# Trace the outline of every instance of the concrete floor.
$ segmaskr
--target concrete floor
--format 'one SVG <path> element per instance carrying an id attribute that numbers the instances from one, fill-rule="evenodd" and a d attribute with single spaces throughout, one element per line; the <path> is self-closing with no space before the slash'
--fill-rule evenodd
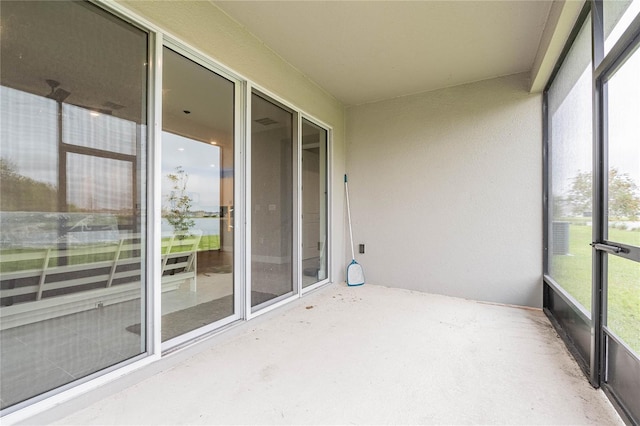
<path id="1" fill-rule="evenodd" d="M 229 337 L 206 347 L 172 367 L 98 401 L 58 421 L 58 425 L 141 424 L 567 424 L 623 425 L 620 419 L 602 392 L 592 388 L 541 311 L 501 306 L 371 285 L 349 288 L 342 285 L 331 285 L 311 294 L 292 304 L 249 322 L 231 332 Z"/>

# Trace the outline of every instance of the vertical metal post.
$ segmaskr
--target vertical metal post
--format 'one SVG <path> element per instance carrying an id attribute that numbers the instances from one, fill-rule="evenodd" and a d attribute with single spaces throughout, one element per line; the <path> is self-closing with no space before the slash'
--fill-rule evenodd
<path id="1" fill-rule="evenodd" d="M 146 160 L 146 211 L 147 225 L 143 234 L 146 238 L 145 253 L 146 262 L 143 266 L 145 271 L 146 307 L 141 319 L 146 325 L 146 333 L 141 345 L 147 345 L 142 350 L 153 356 L 160 357 L 162 348 L 161 329 L 161 287 L 163 254 L 162 249 L 161 220 L 161 174 L 162 120 L 163 34 L 151 32 L 149 36 L 149 62 L 147 91 L 148 95 Z"/>
<path id="2" fill-rule="evenodd" d="M 549 117 L 549 111 L 548 98 L 549 94 L 548 88 L 543 91 L 542 106 L 542 133 L 543 139 L 542 150 L 543 166 L 542 164 L 543 174 L 543 198 L 542 202 L 543 216 L 543 275 L 550 273 L 549 247 L 551 243 L 552 203 L 549 202 L 552 180 L 550 163 L 551 165 L 551 134 L 551 117 Z M 543 308 L 551 308 L 550 291 L 547 285 L 543 283 Z"/>
<path id="3" fill-rule="evenodd" d="M 603 8 L 602 0 L 592 0 L 592 68 L 593 74 L 592 83 L 593 160 L 593 176 L 592 237 L 594 242 L 606 240 L 605 222 L 606 218 L 606 170 L 607 166 L 605 137 L 606 125 L 606 88 L 601 79 L 596 76 L 595 70 L 601 62 L 604 56 L 604 41 Z M 605 307 L 606 253 L 592 248 L 592 285 L 590 375 L 590 382 L 596 388 L 601 385 L 604 362 L 603 326 Z"/>
<path id="4" fill-rule="evenodd" d="M 64 146 L 63 139 L 63 101 L 56 98 L 57 110 L 57 136 L 58 158 L 58 175 L 57 179 L 58 191 L 57 205 L 58 221 L 58 241 L 57 248 L 62 251 L 67 249 L 66 237 L 68 226 L 68 219 L 66 214 L 68 210 L 67 195 L 67 152 Z M 58 256 L 58 266 L 62 266 L 67 265 L 69 259 L 65 256 Z"/>
<path id="5" fill-rule="evenodd" d="M 551 191 L 550 185 L 552 177 L 550 176 L 551 170 L 549 166 L 551 164 L 550 137 L 550 124 L 551 120 L 548 109 L 548 90 L 543 91 L 542 108 L 543 142 L 543 151 L 542 155 L 543 159 L 543 209 L 543 274 L 549 274 L 549 262 L 550 226 L 552 213 L 549 199 Z"/>

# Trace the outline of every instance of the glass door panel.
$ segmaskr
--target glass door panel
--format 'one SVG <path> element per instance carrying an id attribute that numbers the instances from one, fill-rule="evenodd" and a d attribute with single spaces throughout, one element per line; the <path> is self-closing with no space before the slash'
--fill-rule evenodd
<path id="1" fill-rule="evenodd" d="M 0 307 L 0 410 L 12 410 L 24 401 L 143 354 L 147 349 L 146 340 L 146 180 L 138 178 L 146 175 L 146 119 L 148 34 L 86 2 L 2 2 L 2 34 L 0 50 Z"/>
<path id="2" fill-rule="evenodd" d="M 302 288 L 307 287 L 328 277 L 327 264 L 327 142 L 328 131 L 303 118 L 302 123 L 302 249 Z"/>
<path id="3" fill-rule="evenodd" d="M 165 47 L 164 51 L 163 88 L 162 179 L 162 238 L 161 242 L 162 330 L 162 342 L 166 341 L 230 316 L 234 314 L 233 249 L 231 214 L 233 207 L 234 88 L 234 83 Z"/>
<path id="4" fill-rule="evenodd" d="M 640 134 L 640 59 L 640 50 L 637 50 L 625 63 L 608 82 L 608 133 L 609 163 L 607 181 L 608 196 L 607 205 L 608 240 L 613 245 L 631 246 L 624 249 L 632 254 L 635 248 L 640 247 L 640 144 L 638 138 Z M 608 304 L 607 327 L 615 333 L 640 354 L 640 263 L 625 258 L 608 255 Z"/>
<path id="5" fill-rule="evenodd" d="M 640 50 L 637 50 L 617 72 L 608 83 L 608 130 L 609 152 L 608 187 L 608 218 L 609 240 L 613 240 L 626 244 L 640 246 L 640 144 L 639 140 L 640 130 L 640 65 Z"/>
<path id="6" fill-rule="evenodd" d="M 623 341 L 640 357 L 640 262 L 635 261 L 616 256 L 609 256 L 608 263 L 608 275 L 607 328 Z"/>
<path id="7" fill-rule="evenodd" d="M 293 277 L 293 144 L 294 138 L 293 129 L 294 117 L 293 113 L 254 93 L 251 102 L 251 207 L 251 308 L 260 305 L 266 306 L 295 292 Z"/>
<path id="8" fill-rule="evenodd" d="M 640 50 L 635 50 L 607 82 L 605 88 L 607 95 L 606 124 L 608 163 L 603 175 L 606 191 L 604 213 L 606 228 L 606 244 L 603 248 L 606 254 L 606 276 L 603 285 L 606 296 L 604 316 L 605 350 L 605 382 L 628 415 L 637 420 L 639 415 L 637 403 L 640 399 L 640 138 Z"/>

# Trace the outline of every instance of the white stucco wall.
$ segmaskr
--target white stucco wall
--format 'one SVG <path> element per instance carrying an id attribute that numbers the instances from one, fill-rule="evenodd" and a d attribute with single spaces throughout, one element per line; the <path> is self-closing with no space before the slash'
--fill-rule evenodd
<path id="1" fill-rule="evenodd" d="M 541 278 L 542 271 L 541 142 L 541 95 L 528 93 L 528 74 L 520 74 L 442 90 L 347 108 L 347 157 L 355 244 L 366 243 L 366 254 L 355 256 L 364 268 L 368 283 L 494 302 L 540 307 L 542 301 Z"/>
<path id="2" fill-rule="evenodd" d="M 307 77 L 276 54 L 243 27 L 210 2 L 200 1 L 183 2 L 171 1 L 162 2 L 154 1 L 118 1 L 121 5 L 175 37 L 202 52 L 214 60 L 311 116 L 333 127 L 332 154 L 330 165 L 332 174 L 332 221 L 333 277 L 335 281 L 344 281 L 344 217 L 343 176 L 345 168 L 345 141 L 344 106 Z"/>

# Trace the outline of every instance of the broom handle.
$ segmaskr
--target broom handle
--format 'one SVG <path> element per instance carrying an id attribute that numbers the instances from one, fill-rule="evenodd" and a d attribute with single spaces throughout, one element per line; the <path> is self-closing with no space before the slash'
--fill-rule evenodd
<path id="1" fill-rule="evenodd" d="M 355 259 L 354 247 L 353 242 L 353 238 L 351 221 L 350 204 L 349 199 L 349 195 L 347 179 L 347 175 L 345 173 L 344 177 L 345 189 L 347 206 L 348 220 L 350 237 L 351 247 L 352 259 Z"/>

